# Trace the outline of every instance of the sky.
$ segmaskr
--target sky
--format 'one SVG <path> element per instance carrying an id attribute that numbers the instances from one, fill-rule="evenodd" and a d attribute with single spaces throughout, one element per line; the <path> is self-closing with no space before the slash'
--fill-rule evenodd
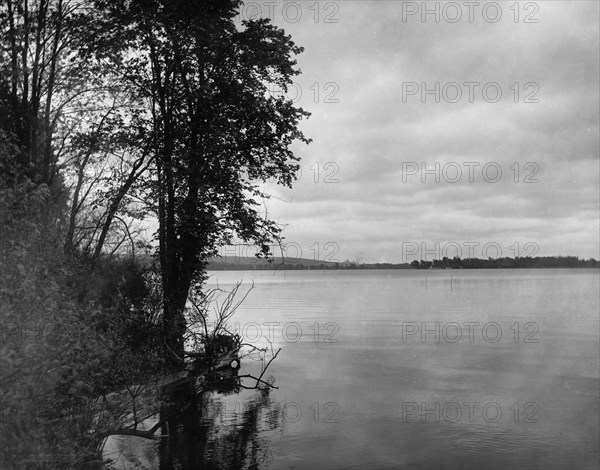
<path id="1" fill-rule="evenodd" d="M 399 262 L 457 256 L 466 257 L 535 256 L 568 255 L 600 259 L 599 37 L 599 3 L 595 1 L 481 2 L 415 2 L 370 0 L 306 1 L 290 2 L 267 0 L 246 3 L 239 16 L 246 18 L 259 13 L 284 29 L 305 51 L 296 58 L 302 73 L 288 95 L 313 115 L 300 126 L 313 143 L 293 145 L 301 160 L 301 175 L 292 190 L 269 184 L 268 215 L 284 227 L 287 256 L 336 261 Z"/>

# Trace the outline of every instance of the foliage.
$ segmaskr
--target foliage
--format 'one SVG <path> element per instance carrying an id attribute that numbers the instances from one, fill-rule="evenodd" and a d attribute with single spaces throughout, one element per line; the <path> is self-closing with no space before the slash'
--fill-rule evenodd
<path id="1" fill-rule="evenodd" d="M 308 113 L 283 96 L 275 97 L 267 93 L 271 85 L 286 90 L 298 72 L 293 56 L 303 51 L 283 31 L 265 20 L 245 21 L 239 29 L 233 19 L 240 4 L 239 0 L 194 2 L 189 0 L 161 1 L 112 1 L 95 1 L 100 12 L 90 24 L 94 40 L 82 48 L 81 54 L 97 62 L 120 77 L 133 94 L 144 98 L 139 107 L 131 110 L 139 125 L 141 142 L 150 142 L 152 161 L 144 198 L 158 219 L 157 237 L 164 298 L 164 334 L 167 339 L 166 353 L 176 366 L 183 364 L 184 309 L 191 288 L 203 282 L 208 258 L 216 253 L 219 246 L 238 238 L 258 244 L 262 256 L 269 255 L 269 245 L 280 236 L 280 229 L 262 210 L 262 201 L 268 197 L 257 183 L 271 178 L 290 187 L 299 167 L 290 147 L 293 141 L 309 142 L 297 126 Z"/>
<path id="2" fill-rule="evenodd" d="M 27 458 L 32 462 L 55 462 L 45 464 L 45 468 L 73 468 L 96 452 L 99 441 L 95 436 L 115 426 L 114 420 L 97 420 L 108 408 L 100 398 L 153 374 L 163 366 L 159 330 L 150 315 L 161 307 L 153 290 L 152 271 L 129 260 L 107 260 L 92 270 L 85 260 L 66 256 L 62 250 L 60 224 L 50 228 L 39 222 L 41 210 L 48 201 L 48 191 L 29 183 L 15 188 L 0 187 L 0 407 L 1 411 L 0 428 L 3 468 L 12 468 Z"/>
<path id="3" fill-rule="evenodd" d="M 0 387 L 3 463 L 17 464 L 24 455 L 41 462 L 50 456 L 65 458 L 54 466 L 72 469 L 96 453 L 101 436 L 129 421 L 128 401 L 117 406 L 109 400 L 125 390 L 134 406 L 143 384 L 170 368 L 183 366 L 186 325 L 184 314 L 189 294 L 199 295 L 208 260 L 220 246 L 238 238 L 259 245 L 261 256 L 269 256 L 269 245 L 280 238 L 280 230 L 261 205 L 267 197 L 259 183 L 271 178 L 289 187 L 297 176 L 298 160 L 289 149 L 293 141 L 310 142 L 298 128 L 308 113 L 282 97 L 272 97 L 267 90 L 274 85 L 285 90 L 299 70 L 293 57 L 303 51 L 282 30 L 263 20 L 233 23 L 240 1 L 142 0 L 4 0 L 0 2 L 0 324 L 1 328 Z M 141 221 L 156 226 L 157 263 L 148 262 L 150 248 Z M 204 353 L 217 350 L 224 333 L 204 335 Z M 32 419 L 23 420 L 23 409 Z"/>

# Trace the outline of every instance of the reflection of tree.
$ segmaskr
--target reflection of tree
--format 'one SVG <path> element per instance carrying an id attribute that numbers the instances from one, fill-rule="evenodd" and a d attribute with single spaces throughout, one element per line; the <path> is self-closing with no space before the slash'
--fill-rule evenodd
<path id="1" fill-rule="evenodd" d="M 270 407 L 269 388 L 264 388 L 243 406 L 236 406 L 235 411 L 224 409 L 220 400 L 212 400 L 208 394 L 197 395 L 188 386 L 173 391 L 161 408 L 161 421 L 165 420 L 162 430 L 163 438 L 160 445 L 160 469 L 165 470 L 202 468 L 207 469 L 242 469 L 247 468 L 258 469 L 268 456 L 267 441 L 261 437 L 261 432 L 276 429 L 281 426 L 281 410 Z M 187 408 L 181 412 L 176 412 L 187 404 Z"/>
<path id="2" fill-rule="evenodd" d="M 225 432 L 211 440 L 207 449 L 207 455 L 211 461 L 206 463 L 213 464 L 217 468 L 239 469 L 248 468 L 259 468 L 260 464 L 268 458 L 268 448 L 266 440 L 260 436 L 262 432 L 278 428 L 281 424 L 281 410 L 271 408 L 268 389 L 263 389 L 255 399 L 247 402 L 243 409 L 234 411 L 233 422 Z M 214 420 L 219 418 L 220 412 L 212 413 L 207 424 L 213 430 L 217 429 Z M 266 415 L 266 419 L 262 418 Z"/>

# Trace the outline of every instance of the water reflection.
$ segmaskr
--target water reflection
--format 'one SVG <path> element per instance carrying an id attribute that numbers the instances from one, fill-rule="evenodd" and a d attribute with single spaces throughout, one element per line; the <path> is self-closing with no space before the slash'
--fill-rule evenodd
<path id="1" fill-rule="evenodd" d="M 281 425 L 281 409 L 271 403 L 268 389 L 240 393 L 235 381 L 223 381 L 218 391 L 196 394 L 194 388 L 184 384 L 170 391 L 160 411 L 160 420 L 165 422 L 162 429 L 163 436 L 159 446 L 160 470 L 215 469 L 257 469 L 262 467 L 269 457 L 269 441 L 266 436 L 268 432 L 278 429 Z"/>

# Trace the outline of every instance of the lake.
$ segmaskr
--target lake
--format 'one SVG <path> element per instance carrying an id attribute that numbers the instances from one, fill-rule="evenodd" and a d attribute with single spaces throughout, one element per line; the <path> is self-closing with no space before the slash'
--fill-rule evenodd
<path id="1" fill-rule="evenodd" d="M 448 270 L 245 271 L 212 272 L 208 287 L 230 288 L 241 279 L 247 287 L 253 279 L 254 287 L 230 323 L 231 330 L 241 333 L 248 344 L 282 349 L 264 376 L 272 375 L 278 388 L 266 396 L 255 390 L 225 396 L 214 393 L 205 398 L 204 419 L 208 436 L 201 450 L 216 468 L 322 469 L 595 469 L 599 468 L 599 344 L 600 278 L 598 270 L 555 269 L 551 270 Z M 240 373 L 260 373 L 260 362 L 244 359 Z"/>

